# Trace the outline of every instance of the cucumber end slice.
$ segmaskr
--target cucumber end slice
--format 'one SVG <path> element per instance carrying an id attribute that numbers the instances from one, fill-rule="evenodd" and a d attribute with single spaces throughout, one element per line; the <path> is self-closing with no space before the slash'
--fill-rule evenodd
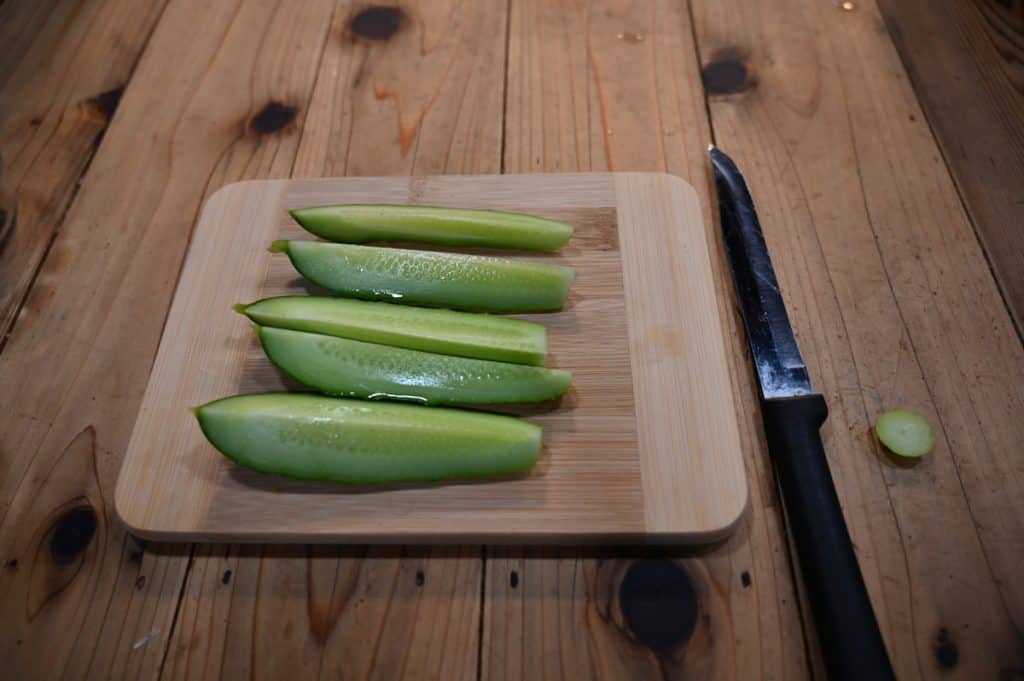
<path id="1" fill-rule="evenodd" d="M 549 369 L 549 375 L 554 383 L 553 391 L 556 397 L 563 395 L 571 388 L 572 382 L 572 375 L 569 371 L 558 369 Z"/>
<path id="2" fill-rule="evenodd" d="M 313 217 L 317 215 L 318 211 L 318 207 L 307 207 L 303 208 L 290 209 L 287 213 L 298 223 L 303 226 Z"/>
<path id="3" fill-rule="evenodd" d="M 571 240 L 574 232 L 574 228 L 571 224 L 561 221 L 551 221 L 558 233 L 557 236 L 553 236 L 550 250 L 553 250 L 562 246 L 563 246 Z"/>
<path id="4" fill-rule="evenodd" d="M 932 429 L 922 416 L 911 411 L 903 409 L 891 409 L 880 415 L 876 421 L 875 432 L 880 442 L 890 451 L 898 456 L 910 458 L 918 458 L 931 451 L 934 445 L 934 434 Z"/>
<path id="5" fill-rule="evenodd" d="M 237 303 L 232 306 L 232 310 L 237 313 L 245 315 L 247 309 L 250 305 L 239 303 Z"/>
<path id="6" fill-rule="evenodd" d="M 289 250 L 289 240 L 275 240 L 268 249 L 270 253 L 287 253 Z"/>

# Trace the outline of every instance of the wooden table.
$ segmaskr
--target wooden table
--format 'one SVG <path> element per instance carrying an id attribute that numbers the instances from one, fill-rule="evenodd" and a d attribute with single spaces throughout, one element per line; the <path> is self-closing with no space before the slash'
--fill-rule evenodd
<path id="1" fill-rule="evenodd" d="M 1021 679 L 1024 670 L 1024 352 L 1015 322 L 1024 319 L 1024 105 L 1021 64 L 1024 11 L 1019 0 L 774 0 L 411 2 L 393 10 L 338 1 L 6 0 L 0 8 L 0 143 L 20 207 L 19 224 L 0 254 L 0 658 L 5 679 L 369 678 L 495 679 L 798 679 L 822 674 L 794 576 L 759 422 L 752 376 L 717 238 L 706 148 L 712 140 L 735 157 L 748 176 L 812 378 L 831 404 L 825 445 L 867 582 L 900 678 Z M 700 194 L 715 255 L 751 488 L 750 511 L 732 539 L 706 549 L 144 545 L 124 533 L 111 507 L 113 488 L 197 213 L 205 197 L 229 181 L 266 177 L 608 170 L 666 170 L 688 179 Z M 915 467 L 901 467 L 880 452 L 869 429 L 879 410 L 898 405 L 919 411 L 935 426 L 937 448 Z"/>

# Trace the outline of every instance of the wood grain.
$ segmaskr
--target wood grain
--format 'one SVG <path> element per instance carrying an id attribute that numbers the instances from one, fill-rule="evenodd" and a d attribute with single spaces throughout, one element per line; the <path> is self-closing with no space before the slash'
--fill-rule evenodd
<path id="1" fill-rule="evenodd" d="M 147 379 L 194 218 L 205 195 L 223 183 L 253 175 L 289 173 L 299 141 L 296 127 L 252 126 L 253 121 L 281 120 L 261 113 L 275 100 L 304 107 L 310 96 L 332 9 L 330 2 L 304 3 L 300 9 L 272 3 L 208 3 L 180 0 L 168 6 L 123 97 L 116 120 L 100 146 L 0 358 L 0 432 L 2 439 L 0 554 L 7 565 L 0 572 L 4 635 L 0 639 L 6 673 L 15 678 L 152 678 L 158 674 L 189 560 L 188 547 L 138 546 L 128 536 L 113 511 L 113 485 Z"/>
<path id="2" fill-rule="evenodd" d="M 703 155 L 709 136 L 685 4 L 478 2 L 453 60 L 423 68 L 415 49 L 403 47 L 416 67 L 405 73 L 396 58 L 380 87 L 367 85 L 395 42 L 410 39 L 429 48 L 452 39 L 463 6 L 445 1 L 403 5 L 405 24 L 378 12 L 364 25 L 389 39 L 356 38 L 348 26 L 355 9 L 340 2 L 332 19 L 312 23 L 291 5 L 207 4 L 172 1 L 144 78 L 135 77 L 102 148 L 117 140 L 115 155 L 93 164 L 75 203 L 88 205 L 58 238 L 15 331 L 16 363 L 0 356 L 0 508 L 13 519 L 0 524 L 0 601 L 6 670 L 17 678 L 156 677 L 188 557 L 187 549 L 134 545 L 111 516 L 109 492 L 155 349 L 186 235 L 206 191 L 238 177 L 285 176 L 295 155 L 287 141 L 300 134 L 296 175 L 321 175 L 555 170 L 669 170 L 694 181 L 708 218 Z M 830 391 L 829 445 L 846 504 L 857 506 L 858 547 L 875 563 L 872 591 L 885 584 L 884 627 L 900 641 L 899 670 L 930 678 L 1021 675 L 1021 620 L 1014 560 L 1021 554 L 1018 345 L 1003 346 L 1006 321 L 990 294 L 991 282 L 950 198 L 940 147 L 980 234 L 984 208 L 995 214 L 993 230 L 1020 223 L 1011 201 L 979 204 L 972 196 L 1013 189 L 1018 145 L 990 131 L 1019 118 L 1003 85 L 1020 82 L 1014 44 L 1019 3 L 994 3 L 963 5 L 884 4 L 886 17 L 940 144 L 916 142 L 925 120 L 914 101 L 874 5 L 855 2 L 853 12 L 809 2 L 762 5 L 692 3 L 717 141 L 740 160 L 754 187 L 791 309 L 817 381 Z M 479 551 L 322 550 L 215 547 L 196 553 L 162 675 L 176 678 L 293 675 L 474 678 L 477 645 L 485 678 L 802 678 L 807 663 L 768 463 L 762 449 L 743 346 L 734 346 L 751 498 L 749 517 L 728 543 L 710 552 L 490 548 L 481 643 L 478 637 L 482 567 Z M 6 21 L 0 72 L 9 75 L 40 33 L 75 56 L 71 82 L 103 83 L 78 94 L 54 130 L 82 129 L 95 138 L 98 123 L 75 106 L 126 82 L 94 80 L 76 63 L 85 54 L 145 37 L 130 33 L 109 44 L 54 40 L 58 25 L 72 39 L 82 19 L 110 3 L 7 3 L 0 13 L 30 5 L 27 23 Z M 936 462 L 852 478 L 842 463 L 875 455 L 869 421 L 883 402 L 917 406 L 942 429 Z M 294 88 L 308 59 L 320 59 L 312 104 Z M 409 153 L 402 155 L 395 95 L 405 88 L 415 93 L 404 105 Z M 1018 253 L 1012 231 L 986 243 L 995 257 Z M 509 30 L 506 136 L 502 140 L 505 51 L 493 48 Z M 126 236 L 138 268 L 105 260 Z M 223 112 L 195 89 L 208 76 L 216 85 Z M 38 78 L 25 93 L 46 102 L 54 79 Z M 42 206 L 70 201 L 42 190 L 30 199 Z M 5 155 L 27 138 L 17 131 L 2 140 Z M 124 8 L 119 25 L 133 22 L 145 8 Z M 121 122 L 135 89 L 141 91 L 128 125 Z M 952 64 L 966 49 L 977 67 Z M 972 144 L 957 147 L 959 119 Z M 169 219 L 154 218 L 164 192 Z M 890 501 L 899 511 L 900 530 L 892 528 Z M 142 139 L 153 157 L 135 159 Z M 47 176 L 37 162 L 31 179 Z"/>
<path id="3" fill-rule="evenodd" d="M 533 174 L 244 182 L 224 187 L 210 198 L 197 225 L 115 494 L 118 515 L 135 534 L 152 539 L 312 542 L 481 541 L 519 542 L 619 538 L 653 542 L 691 542 L 722 538 L 734 525 L 747 502 L 728 367 L 722 346 L 714 285 L 695 193 L 680 180 L 663 174 Z M 359 202 L 518 210 L 571 222 L 577 230 L 574 240 L 556 254 L 532 257 L 573 266 L 576 276 L 565 310 L 531 317 L 548 327 L 549 364 L 573 372 L 571 393 L 554 404 L 522 410 L 545 431 L 543 459 L 527 473 L 509 480 L 357 488 L 267 476 L 233 465 L 206 441 L 188 408 L 233 394 L 288 390 L 289 384 L 261 351 L 244 316 L 226 313 L 235 301 L 306 293 L 308 287 L 285 256 L 269 253 L 266 245 L 278 239 L 303 238 L 305 232 L 286 215 L 291 208 Z"/>
<path id="4" fill-rule="evenodd" d="M 143 3 L 115 0 L 82 4 L 69 0 L 12 0 L 0 6 L 0 42 L 4 47 L 0 56 L 0 152 L 3 156 L 3 181 L 18 197 L 18 224 L 11 234 L 0 236 L 0 333 L 5 335 L 45 253 L 64 216 L 79 179 L 115 113 L 123 91 L 155 23 L 163 11 L 165 0 Z"/>
<path id="5" fill-rule="evenodd" d="M 625 309 L 629 331 L 636 426 L 644 501 L 645 529 L 650 535 L 665 534 L 668 541 L 683 542 L 690 527 L 703 527 L 702 534 L 719 539 L 738 522 L 747 500 L 745 473 L 739 456 L 740 446 L 731 381 L 718 310 L 718 300 L 696 192 L 682 180 L 666 174 L 622 173 L 615 178 Z M 573 351 L 594 357 L 600 348 L 585 350 L 588 339 L 585 335 L 570 344 Z M 609 337 L 603 334 L 595 339 L 603 346 Z M 577 387 L 579 405 L 587 393 Z M 592 458 L 597 448 L 590 445 L 587 460 Z"/>
<path id="6" fill-rule="evenodd" d="M 965 678 L 1011 676 L 1022 668 L 1021 593 L 1015 574 L 1024 535 L 1020 442 L 1024 434 L 1024 353 L 897 55 L 872 2 L 857 2 L 855 11 L 802 0 L 788 0 L 768 8 L 737 2 L 694 4 L 715 139 L 746 171 L 787 304 L 815 386 L 824 393 L 832 411 L 825 430 L 825 447 L 865 577 L 900 679 L 933 678 L 951 671 Z M 923 414 L 938 434 L 936 449 L 914 466 L 899 466 L 880 451 L 870 429 L 881 410 L 902 405 Z"/>
<path id="7" fill-rule="evenodd" d="M 1024 237 L 1019 226 L 1024 225 L 1024 30 L 1024 5 L 1019 1 L 988 0 L 925 2 L 879 2 L 883 19 L 899 51 L 922 108 L 935 135 L 1017 325 L 1019 334 L 1024 327 Z"/>
<path id="8" fill-rule="evenodd" d="M 686 178 L 697 189 L 717 282 L 725 341 L 729 347 L 750 499 L 749 509 L 733 537 L 710 551 L 694 552 L 679 548 L 658 552 L 617 549 L 489 549 L 484 607 L 482 677 L 486 679 L 591 678 L 801 678 L 807 674 L 803 638 L 770 467 L 764 457 L 753 389 L 721 251 L 710 209 L 710 172 L 705 154 L 710 138 L 687 6 L 679 3 L 531 2 L 515 1 L 510 11 L 509 83 L 505 153 L 508 172 L 551 170 L 666 170 Z"/>
<path id="9" fill-rule="evenodd" d="M 479 611 L 480 560 L 477 548 L 322 547 L 272 546 L 223 547 L 209 544 L 198 548 L 180 610 L 176 632 L 161 679 L 223 678 L 290 679 L 343 678 L 374 679 L 421 678 L 470 679 L 475 678 Z"/>
<path id="10" fill-rule="evenodd" d="M 479 547 L 423 551 L 334 547 L 303 550 L 257 550 L 215 546 L 197 555 L 168 654 L 166 678 L 272 677 L 280 669 L 298 677 L 476 679 L 483 560 Z M 398 9 L 337 2 L 306 118 L 293 176 L 431 173 L 495 173 L 500 169 L 504 51 L 492 48 L 496 36 L 504 36 L 506 9 L 502 2 L 402 3 Z M 380 82 L 386 90 L 432 93 L 418 100 L 419 125 L 407 154 L 401 154 L 402 137 L 395 97 L 378 97 Z M 291 630 L 303 645 L 281 647 L 279 635 Z M 226 568 L 248 581 L 223 583 Z M 440 50 L 450 58 L 439 61 L 434 55 Z M 258 590 L 250 582 L 257 579 L 266 586 Z"/>

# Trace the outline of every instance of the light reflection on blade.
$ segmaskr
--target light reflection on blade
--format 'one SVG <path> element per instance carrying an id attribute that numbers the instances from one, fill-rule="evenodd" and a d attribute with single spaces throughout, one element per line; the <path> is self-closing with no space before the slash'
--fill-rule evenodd
<path id="1" fill-rule="evenodd" d="M 790 323 L 753 204 L 744 179 L 731 159 L 713 146 L 710 151 L 718 194 L 722 231 L 754 362 L 764 399 L 782 398 L 810 394 L 812 390 L 808 374 Z"/>

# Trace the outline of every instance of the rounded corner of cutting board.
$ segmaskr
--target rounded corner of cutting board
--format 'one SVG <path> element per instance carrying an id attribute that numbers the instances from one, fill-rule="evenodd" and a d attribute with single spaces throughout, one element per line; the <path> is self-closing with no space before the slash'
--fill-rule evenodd
<path id="1" fill-rule="evenodd" d="M 743 520 L 749 506 L 749 488 L 744 471 L 741 469 L 733 482 L 734 486 L 733 494 L 725 496 L 729 503 L 721 505 L 717 514 L 714 519 L 710 520 L 708 526 L 703 530 L 707 541 L 716 541 L 726 538 L 734 532 Z M 742 455 L 737 451 L 737 458 Z"/>
<path id="2" fill-rule="evenodd" d="M 617 172 L 612 175 L 626 184 L 622 188 L 627 189 L 634 183 L 643 183 L 649 185 L 661 185 L 664 189 L 681 194 L 685 201 L 699 210 L 700 200 L 696 190 L 690 182 L 681 176 L 667 172 Z"/>
<path id="3" fill-rule="evenodd" d="M 190 535 L 198 529 L 202 505 L 173 506 L 177 498 L 166 486 L 157 483 L 158 476 L 143 473 L 153 463 L 145 460 L 145 452 L 138 447 L 134 435 L 126 451 L 115 487 L 113 505 L 115 516 L 123 527 L 133 536 L 150 541 L 177 541 L 190 540 Z"/>
<path id="4" fill-rule="evenodd" d="M 150 538 L 147 534 L 148 530 L 144 527 L 143 512 L 134 501 L 126 488 L 127 484 L 122 470 L 115 488 L 114 507 L 115 514 L 120 522 L 130 534 L 145 538 Z"/>
<path id="5" fill-rule="evenodd" d="M 731 452 L 731 456 L 723 462 L 724 466 L 718 469 L 719 483 L 716 488 L 720 490 L 729 490 L 717 499 L 708 500 L 708 505 L 715 510 L 708 515 L 707 526 L 704 530 L 708 537 L 708 541 L 714 541 L 725 538 L 733 532 L 741 522 L 749 506 L 749 485 L 744 464 L 739 423 L 733 418 L 727 433 L 722 433 L 729 444 L 725 445 Z M 730 396 L 729 407 L 735 415 L 734 399 L 735 395 L 730 386 Z"/>
<path id="6" fill-rule="evenodd" d="M 114 508 L 116 516 L 128 533 L 138 538 L 153 541 L 182 541 L 186 530 L 176 527 L 155 527 L 151 519 L 145 517 L 145 509 L 141 509 L 137 504 L 123 498 L 120 483 L 115 491 Z"/>
<path id="7" fill-rule="evenodd" d="M 206 199 L 204 203 L 204 210 L 216 206 L 233 198 L 237 195 L 245 195 L 251 192 L 255 189 L 273 187 L 278 186 L 283 187 L 290 181 L 281 179 L 252 179 L 248 180 L 240 180 L 226 184 L 213 191 Z"/>
<path id="8" fill-rule="evenodd" d="M 669 502 L 674 507 L 667 511 L 663 505 L 668 499 L 664 496 L 655 500 L 656 508 L 647 508 L 648 516 L 645 531 L 647 543 L 656 544 L 705 544 L 723 540 L 732 534 L 744 520 L 749 504 L 749 486 L 743 468 L 728 467 L 715 480 L 689 490 L 702 489 L 714 498 L 701 498 L 695 503 L 674 505 Z M 737 449 L 735 460 L 741 460 L 741 452 Z"/>

